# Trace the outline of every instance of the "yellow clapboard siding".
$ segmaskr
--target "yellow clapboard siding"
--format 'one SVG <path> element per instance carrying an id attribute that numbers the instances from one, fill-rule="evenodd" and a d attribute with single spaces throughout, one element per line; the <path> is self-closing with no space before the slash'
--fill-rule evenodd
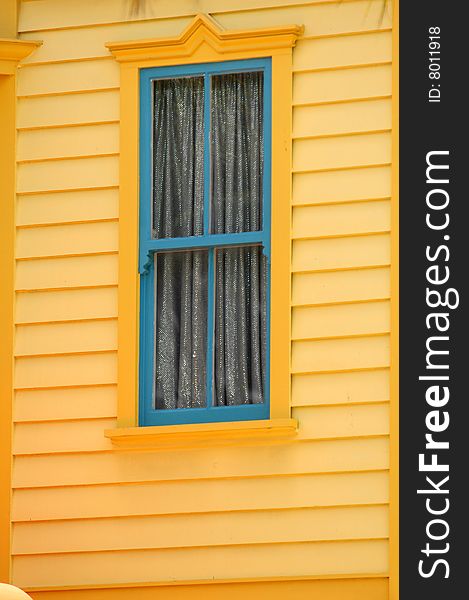
<path id="1" fill-rule="evenodd" d="M 299 420 L 299 438 L 304 439 L 321 439 L 347 437 L 355 437 L 373 435 L 389 435 L 389 404 L 369 404 L 367 405 L 299 407 L 293 409 L 293 416 Z"/>
<path id="2" fill-rule="evenodd" d="M 36 487 L 126 482 L 157 481 L 185 479 L 211 479 L 223 477 L 252 477 L 288 474 L 319 473 L 350 471 L 379 470 L 388 468 L 388 439 L 377 438 L 306 442 L 300 443 L 258 446 L 251 447 L 219 448 L 215 454 L 213 449 L 179 450 L 168 452 L 144 453 L 136 455 L 132 453 L 107 453 L 16 457 L 13 479 L 13 487 Z"/>
<path id="3" fill-rule="evenodd" d="M 16 326 L 15 351 L 16 355 L 27 355 L 69 352 L 79 352 L 113 350 L 117 349 L 117 323 L 115 319 L 107 321 L 92 321 L 86 322 Z"/>
<path id="4" fill-rule="evenodd" d="M 389 366 L 389 337 L 385 336 L 313 341 L 298 341 L 292 343 L 292 373 L 356 369 L 377 368 Z"/>
<path id="5" fill-rule="evenodd" d="M 367 235 L 359 237 L 352 237 L 314 240 L 294 241 L 293 245 L 292 266 L 293 271 L 321 270 L 367 266 L 378 266 L 390 264 L 390 240 L 388 234 L 379 234 L 377 235 Z"/>
<path id="6" fill-rule="evenodd" d="M 99 252 L 109 252 L 118 250 L 118 224 L 114 222 L 106 222 L 102 223 L 76 224 L 22 229 L 17 232 L 17 241 L 16 258 L 25 258 Z"/>
<path id="7" fill-rule="evenodd" d="M 120 115 L 119 104 L 119 91 L 98 91 L 86 93 L 62 95 L 47 97 L 23 98 L 18 101 L 18 128 L 57 126 L 73 124 L 102 122 L 118 120 Z M 73 135 L 73 132 L 68 131 L 64 134 Z"/>
<path id="8" fill-rule="evenodd" d="M 312 273 L 294 274 L 292 286 L 292 300 L 295 305 L 345 302 L 381 299 L 390 297 L 390 285 L 389 268 L 377 268 L 375 269 L 355 270 L 325 273 Z"/>
<path id="9" fill-rule="evenodd" d="M 115 349 L 115 321 L 55 323 L 53 321 L 117 317 L 116 287 L 17 294 L 16 321 L 45 324 L 17 326 L 17 353 L 92 352 L 54 357 L 19 358 L 16 362 L 15 424 L 13 514 L 15 553 L 38 553 L 13 557 L 13 581 L 22 586 L 52 586 L 232 578 L 386 574 L 387 566 L 388 438 L 389 363 L 386 337 L 372 337 L 389 330 L 389 256 L 387 232 L 389 228 L 390 167 L 293 174 L 293 271 L 327 270 L 293 275 L 292 338 L 363 336 L 358 338 L 293 342 L 293 367 L 303 360 L 314 372 L 330 364 L 339 370 L 382 361 L 381 369 L 292 375 L 293 416 L 300 421 L 295 441 L 163 452 L 115 452 L 102 432 L 116 424 L 116 354 L 95 352 Z M 327 103 L 293 108 L 294 169 L 307 170 L 389 163 L 390 99 L 365 99 L 390 95 L 390 66 L 340 68 L 390 60 L 390 35 L 390 16 L 379 0 L 334 1 L 260 0 L 172 0 L 147 0 L 140 14 L 131 14 L 129 0 L 44 0 L 23 3 L 20 20 L 21 37 L 45 41 L 27 62 L 93 59 L 60 64 L 26 66 L 20 73 L 18 160 L 24 161 L 118 153 L 119 91 L 90 91 L 119 86 L 118 65 L 110 57 L 105 42 L 178 35 L 197 12 L 207 12 L 228 29 L 245 29 L 294 23 L 305 26 L 305 36 L 330 36 L 299 40 L 293 54 L 294 69 L 318 71 L 294 75 L 294 103 Z M 18 229 L 17 255 L 23 257 L 117 250 L 116 223 L 88 223 L 118 217 L 118 156 L 19 164 L 19 192 L 41 192 L 17 197 L 18 225 L 56 224 L 50 227 Z M 27 289 L 117 285 L 116 255 L 18 261 L 16 288 Z M 117 189 L 49 193 L 55 190 L 110 186 Z M 305 139 L 336 134 L 331 139 Z M 329 236 L 353 236 L 312 240 Z"/>
<path id="10" fill-rule="evenodd" d="M 104 25 L 98 28 L 94 27 L 90 28 L 83 27 L 78 30 L 55 30 L 44 31 L 40 34 L 44 44 L 23 62 L 23 64 L 33 64 L 38 62 L 76 59 L 109 56 L 109 52 L 105 46 L 106 42 L 112 41 L 157 38 L 178 35 L 191 21 L 193 16 L 175 18 L 157 19 L 146 21 L 131 21 L 108 26 Z M 22 33 L 21 39 L 35 39 L 38 33 Z"/>
<path id="11" fill-rule="evenodd" d="M 274 477 L 251 479 L 225 479 L 222 484 L 217 480 L 202 480 L 149 483 L 143 486 L 129 485 L 111 485 L 15 490 L 13 494 L 12 517 L 14 521 L 44 520 L 118 516 L 172 514 L 224 511 L 312 507 L 359 504 L 380 504 L 388 502 L 388 474 L 385 470 L 375 472 L 308 475 L 293 476 L 288 478 Z"/>
<path id="12" fill-rule="evenodd" d="M 299 238 L 355 234 L 373 232 L 385 232 L 390 230 L 390 200 L 321 206 L 293 207 L 292 233 L 293 238 Z"/>
<path id="13" fill-rule="evenodd" d="M 13 561 L 13 581 L 19 586 L 69 585 L 75 582 L 78 573 L 82 584 L 99 584 L 156 581 L 212 580 L 225 579 L 303 576 L 306 572 L 309 576 L 333 574 L 371 573 L 384 574 L 388 567 L 388 545 L 386 540 L 355 541 L 298 543 L 271 545 L 252 545 L 225 548 L 173 549 L 138 552 L 134 551 L 106 553 L 89 553 L 64 555 L 15 557 Z"/>
<path id="14" fill-rule="evenodd" d="M 361 166 L 390 163 L 391 157 L 391 133 L 377 133 L 360 135 L 346 136 L 334 138 L 295 140 L 293 144 L 293 168 L 297 171 L 302 171 L 344 168 L 352 166 Z"/>
<path id="15" fill-rule="evenodd" d="M 103 434 L 104 430 L 115 426 L 115 419 L 99 419 L 93 420 L 64 422 L 32 423 L 23 424 L 19 423 L 15 424 L 13 439 L 13 455 L 32 454 L 38 454 L 52 452 L 95 451 L 110 450 L 112 446 L 111 442 Z"/>
<path id="16" fill-rule="evenodd" d="M 271 26 L 294 22 L 299 11 L 297 6 L 287 6 L 299 4 L 297 0 L 217 0 L 215 7 L 212 2 L 198 2 L 195 8 L 191 0 L 175 3 L 168 0 L 147 0 L 145 12 L 132 18 L 162 18 L 191 15 L 196 11 L 212 13 L 224 27 L 241 29 Z M 85 4 L 79 0 L 68 0 L 66 10 L 61 6 L 57 10 L 57 0 L 47 0 L 40 12 L 37 7 L 25 5 L 20 14 L 19 31 L 94 24 L 128 20 L 130 16 L 127 0 L 108 0 L 97 3 L 89 0 Z M 347 31 L 373 29 L 390 26 L 391 20 L 389 12 L 382 14 L 382 9 L 379 1 L 343 2 L 342 4 L 313 0 L 309 3 L 302 3 L 300 10 L 308 34 L 325 34 Z M 274 10 L 254 10 L 269 8 Z"/>
<path id="17" fill-rule="evenodd" d="M 75 452 L 111 450 L 112 446 L 109 440 L 103 434 L 104 430 L 115 427 L 115 419 L 82 419 L 77 421 L 16 424 L 14 434 L 13 451 L 15 455 L 69 452 Z M 387 418 L 387 410 L 380 405 L 373 407 L 338 407 L 331 409 L 299 408 L 294 412 L 300 423 L 300 430 L 296 439 L 303 440 L 342 437 L 352 437 L 372 435 L 388 435 Z M 328 423 L 329 416 L 335 419 Z M 87 395 L 85 390 L 82 395 Z"/>
<path id="18" fill-rule="evenodd" d="M 388 300 L 384 302 L 372 302 L 315 307 L 297 307 L 292 310 L 292 338 L 296 339 L 332 337 L 354 335 L 362 335 L 389 332 L 390 328 L 390 304 Z"/>
<path id="19" fill-rule="evenodd" d="M 28 290 L 85 286 L 117 285 L 117 256 L 111 255 L 109 256 L 99 256 L 46 259 L 31 261 L 22 261 L 16 265 L 16 290 Z"/>
<path id="20" fill-rule="evenodd" d="M 15 375 L 15 387 L 20 388 L 51 387 L 77 385 L 88 385 L 116 383 L 116 371 L 117 363 L 115 352 L 104 353 L 51 357 L 16 358 Z"/>
<path id="21" fill-rule="evenodd" d="M 389 14 L 381 15 L 380 2 L 363 1 L 336 3 L 320 3 L 291 7 L 279 5 L 272 10 L 251 10 L 244 12 L 212 13 L 221 25 L 230 29 L 242 29 L 275 26 L 300 22 L 305 27 L 305 36 L 337 35 L 336 34 L 389 28 L 391 24 Z M 190 23 L 192 16 L 188 16 L 172 18 L 177 7 L 173 5 L 173 9 L 165 19 L 158 18 L 147 21 L 130 21 L 124 24 L 118 23 L 109 26 L 91 27 L 81 26 L 79 30 L 42 30 L 40 34 L 44 44 L 23 62 L 30 63 L 50 60 L 73 59 L 108 55 L 103 43 L 110 41 L 141 39 L 164 37 L 178 34 Z M 21 39 L 36 39 L 39 33 L 23 31 Z M 160 3 L 158 7 L 158 16 L 164 16 Z M 24 9 L 20 15 L 23 23 Z"/>
<path id="22" fill-rule="evenodd" d="M 296 375 L 292 376 L 292 406 L 307 406 L 336 404 L 382 402 L 390 399 L 389 380 L 389 369 L 378 369 L 373 371 Z"/>
<path id="23" fill-rule="evenodd" d="M 297 2 L 298 6 L 280 6 L 272 10 L 251 10 L 244 12 L 235 11 L 228 13 L 217 12 L 213 13 L 218 22 L 227 28 L 236 29 L 247 29 L 257 27 L 280 26 L 290 23 L 294 23 L 304 25 L 304 36 L 320 36 L 388 28 L 391 26 L 390 14 L 381 15 L 382 11 L 379 2 L 364 0 L 353 2 L 313 2 L 305 4 Z M 221 10 L 217 3 L 217 11 Z M 256 6 L 261 5 L 257 1 Z M 273 6 L 273 2 L 268 4 Z"/>
<path id="24" fill-rule="evenodd" d="M 381 65 L 310 73 L 298 73 L 294 75 L 293 94 L 293 104 L 317 103 L 324 102 L 345 101 L 356 98 L 363 98 L 387 96 L 391 93 L 391 65 Z"/>
<path id="25" fill-rule="evenodd" d="M 102 59 L 102 60 L 60 64 L 43 65 L 33 68 L 24 68 L 19 71 L 17 93 L 21 96 L 52 93 L 60 93 L 74 91 L 89 90 L 119 87 L 119 65 L 113 59 Z"/>
<path id="26" fill-rule="evenodd" d="M 108 157 L 86 158 L 65 160 L 54 162 L 26 163 L 18 166 L 17 175 L 17 192 L 33 192 L 55 190 L 65 190 L 78 188 L 114 186 L 119 184 L 119 160 L 118 156 Z"/>
<path id="27" fill-rule="evenodd" d="M 17 157 L 19 161 L 56 158 L 88 156 L 98 154 L 119 153 L 119 126 L 116 124 L 104 125 L 99 125 L 76 127 L 72 130 L 65 128 L 25 131 L 19 132 L 18 138 Z"/>
<path id="28" fill-rule="evenodd" d="M 341 66 L 356 65 L 390 61 L 392 57 L 392 32 L 381 32 L 377 33 L 308 40 L 298 40 L 293 55 L 293 70 L 337 68 Z"/>
<path id="29" fill-rule="evenodd" d="M 102 190 L 78 191 L 35 195 L 19 196 L 17 200 L 16 222 L 19 226 L 24 225 L 105 219 L 117 218 L 119 197 L 117 189 L 106 189 Z"/>
<path id="30" fill-rule="evenodd" d="M 381 198 L 389 198 L 391 194 L 391 167 L 371 167 L 362 169 L 299 174 L 293 175 L 293 204 L 317 204 L 331 202 L 342 202 L 358 200 Z"/>
<path id="31" fill-rule="evenodd" d="M 81 552 L 147 548 L 155 549 L 247 544 L 259 544 L 285 542 L 304 542 L 349 539 L 381 539 L 388 536 L 388 509 L 384 506 L 369 506 L 367 507 L 282 510 L 273 513 L 268 511 L 256 511 L 241 513 L 148 517 L 49 523 L 16 524 L 13 529 L 12 554 L 17 555 L 68 552 Z M 275 528 L 271 526 L 275 518 Z"/>
<path id="32" fill-rule="evenodd" d="M 115 417 L 117 409 L 117 395 L 115 386 L 110 386 L 48 390 L 24 390 L 16 392 L 13 407 L 14 418 L 15 422 L 88 418 Z"/>
<path id="33" fill-rule="evenodd" d="M 17 295 L 16 304 L 16 324 L 79 319 L 108 318 L 117 316 L 117 287 L 112 288 L 104 288 L 49 292 L 41 292 L 22 294 Z"/>
<path id="34" fill-rule="evenodd" d="M 315 106 L 303 106 L 295 107 L 293 111 L 293 137 L 332 135 L 390 129 L 392 104 L 390 98 L 374 100 Z"/>

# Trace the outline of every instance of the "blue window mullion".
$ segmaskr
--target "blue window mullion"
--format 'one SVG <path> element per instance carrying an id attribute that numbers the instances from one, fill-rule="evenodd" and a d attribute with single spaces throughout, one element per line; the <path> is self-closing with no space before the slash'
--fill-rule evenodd
<path id="1" fill-rule="evenodd" d="M 207 347 L 206 370 L 206 405 L 208 410 L 213 407 L 213 394 L 214 372 L 213 366 L 214 360 L 214 340 L 215 336 L 214 327 L 215 297 L 215 248 L 210 248 L 208 258 L 208 290 L 207 323 Z"/>

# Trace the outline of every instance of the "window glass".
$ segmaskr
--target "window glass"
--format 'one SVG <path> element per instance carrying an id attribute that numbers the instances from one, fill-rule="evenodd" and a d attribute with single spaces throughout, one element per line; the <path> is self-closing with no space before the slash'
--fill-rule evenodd
<path id="1" fill-rule="evenodd" d="M 235 233 L 262 229 L 263 124 L 263 72 L 228 74 L 213 76 L 211 82 L 211 114 L 212 230 L 216 233 Z"/>
<path id="2" fill-rule="evenodd" d="M 184 78 L 155 80 L 154 84 L 153 181 L 153 229 L 152 234 L 154 238 L 165 238 L 203 235 L 204 191 L 204 77 L 186 77 Z"/>
<path id="3" fill-rule="evenodd" d="M 206 406 L 207 301 L 208 267 L 208 252 L 204 250 L 180 252 L 165 252 L 156 255 L 156 354 L 155 409 L 201 408 Z"/>

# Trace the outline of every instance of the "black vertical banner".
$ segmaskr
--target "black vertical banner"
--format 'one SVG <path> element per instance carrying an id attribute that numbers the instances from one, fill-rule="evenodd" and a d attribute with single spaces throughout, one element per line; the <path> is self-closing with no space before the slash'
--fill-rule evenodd
<path id="1" fill-rule="evenodd" d="M 469 556 L 467 535 L 469 516 L 469 435 L 467 411 L 469 400 L 466 378 L 469 374 L 467 294 L 469 271 L 469 218 L 468 165 L 469 105 L 466 99 L 468 46 L 466 3 L 433 0 L 417 1 L 401 0 L 399 53 L 400 63 L 400 416 L 400 599 L 450 600 L 468 597 Z"/>

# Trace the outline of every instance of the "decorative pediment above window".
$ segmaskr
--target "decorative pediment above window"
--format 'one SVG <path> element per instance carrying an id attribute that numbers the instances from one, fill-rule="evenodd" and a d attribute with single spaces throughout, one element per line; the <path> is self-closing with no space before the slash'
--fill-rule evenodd
<path id="1" fill-rule="evenodd" d="M 214 19 L 204 14 L 198 14 L 185 30 L 178 36 L 170 38 L 163 38 L 109 43 L 105 45 L 119 62 L 128 62 L 152 60 L 181 59 L 198 54 L 200 49 L 210 50 L 218 56 L 223 55 L 225 60 L 230 54 L 256 51 L 259 56 L 265 51 L 271 55 L 277 50 L 290 49 L 295 45 L 296 40 L 303 30 L 303 26 L 293 25 L 261 29 L 230 31 L 222 29 Z"/>

